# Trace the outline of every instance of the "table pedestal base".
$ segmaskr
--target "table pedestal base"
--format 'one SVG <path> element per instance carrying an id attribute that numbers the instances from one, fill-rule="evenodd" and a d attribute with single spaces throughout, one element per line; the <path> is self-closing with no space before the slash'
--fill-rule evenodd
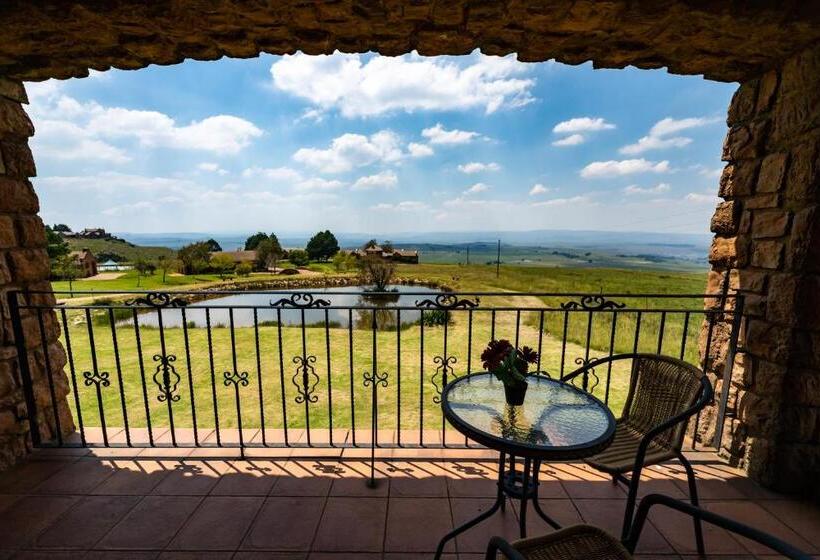
<path id="1" fill-rule="evenodd" d="M 520 472 L 515 469 L 516 457 L 509 455 L 509 469 L 506 464 L 507 454 L 501 453 L 499 459 L 498 490 L 495 503 L 486 511 L 456 528 L 443 537 L 438 545 L 435 558 L 440 559 L 447 542 L 458 535 L 490 517 L 500 509 L 505 510 L 507 496 L 520 500 L 519 523 L 520 538 L 526 538 L 526 519 L 528 502 L 531 500 L 536 513 L 555 529 L 559 529 L 560 525 L 543 511 L 538 500 L 538 478 L 541 461 L 527 458 L 523 458 L 523 468 Z"/>

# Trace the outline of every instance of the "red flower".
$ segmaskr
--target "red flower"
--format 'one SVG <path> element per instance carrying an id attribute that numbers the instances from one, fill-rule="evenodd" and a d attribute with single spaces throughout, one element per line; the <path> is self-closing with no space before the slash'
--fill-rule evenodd
<path id="1" fill-rule="evenodd" d="M 520 352 L 522 360 L 523 358 L 527 362 L 533 364 L 537 362 L 538 358 L 538 353 L 528 346 L 524 346 Z"/>
<path id="2" fill-rule="evenodd" d="M 489 342 L 487 347 L 480 356 L 483 363 L 483 367 L 488 371 L 492 371 L 498 368 L 502 362 L 513 349 L 513 347 L 508 340 L 503 339 L 501 340 L 493 340 Z"/>

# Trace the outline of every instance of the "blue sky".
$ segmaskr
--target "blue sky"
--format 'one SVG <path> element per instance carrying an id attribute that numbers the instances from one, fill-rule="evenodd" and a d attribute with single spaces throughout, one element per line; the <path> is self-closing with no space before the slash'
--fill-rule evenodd
<path id="1" fill-rule="evenodd" d="M 736 85 L 670 75 L 663 71 L 593 70 L 591 65 L 531 64 L 477 54 L 461 57 L 382 57 L 374 55 L 295 56 L 185 63 L 176 66 L 96 73 L 85 79 L 27 84 L 36 131 L 32 144 L 39 172 L 34 182 L 41 199 L 42 217 L 49 223 L 64 222 L 75 228 L 101 226 L 113 231 L 150 232 L 236 232 L 256 230 L 298 232 L 328 228 L 348 232 L 375 232 L 567 229 L 706 233 L 716 199 L 726 108 Z"/>

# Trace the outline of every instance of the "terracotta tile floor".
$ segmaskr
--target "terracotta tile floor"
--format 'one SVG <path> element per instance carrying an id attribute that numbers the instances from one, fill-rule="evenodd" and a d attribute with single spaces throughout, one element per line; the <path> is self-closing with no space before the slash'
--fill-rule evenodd
<path id="1" fill-rule="evenodd" d="M 45 558 L 278 559 L 343 560 L 349 558 L 406 560 L 431 557 L 440 535 L 491 505 L 495 490 L 496 463 L 486 450 L 434 450 L 427 459 L 424 450 L 388 451 L 377 463 L 378 486 L 373 490 L 365 485 L 370 467 L 360 454 L 297 458 L 298 451 L 244 460 L 214 456 L 214 450 L 172 457 L 166 449 L 158 453 L 116 451 L 40 451 L 30 461 L 0 475 L 0 558 Z M 709 453 L 692 453 L 706 507 L 772 533 L 813 554 L 820 555 L 820 507 L 763 490 Z M 619 533 L 626 493 L 598 473 L 581 464 L 549 464 L 542 468 L 541 502 L 545 510 L 563 524 L 589 522 Z M 674 512 L 657 509 L 651 516 L 638 552 L 647 557 L 679 558 L 695 554 L 691 522 Z M 520 505 L 516 503 L 451 542 L 446 551 L 448 560 L 480 559 L 488 538 L 495 533 L 515 539 Z M 767 553 L 758 546 L 708 526 L 705 537 L 708 554 L 717 557 L 757 557 Z M 647 489 L 685 498 L 687 490 L 682 467 L 671 464 L 649 469 L 644 479 Z M 530 509 L 527 524 L 531 536 L 551 530 Z"/>

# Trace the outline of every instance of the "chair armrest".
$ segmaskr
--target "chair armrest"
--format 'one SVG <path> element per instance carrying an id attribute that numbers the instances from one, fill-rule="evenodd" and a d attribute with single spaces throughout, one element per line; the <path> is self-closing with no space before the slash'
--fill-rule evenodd
<path id="1" fill-rule="evenodd" d="M 810 555 L 773 536 L 720 515 L 702 509 L 664 495 L 656 494 L 650 494 L 642 499 L 637 511 L 636 517 L 629 535 L 623 544 L 630 552 L 634 552 L 636 546 L 650 509 L 654 505 L 662 505 L 699 519 L 704 522 L 714 525 L 763 545 L 782 555 L 795 560 L 810 560 Z"/>
<path id="2" fill-rule="evenodd" d="M 495 560 L 498 551 L 500 551 L 510 560 L 525 560 L 523 555 L 511 546 L 509 542 L 502 538 L 497 536 L 495 536 L 490 539 L 486 553 L 485 560 Z"/>

